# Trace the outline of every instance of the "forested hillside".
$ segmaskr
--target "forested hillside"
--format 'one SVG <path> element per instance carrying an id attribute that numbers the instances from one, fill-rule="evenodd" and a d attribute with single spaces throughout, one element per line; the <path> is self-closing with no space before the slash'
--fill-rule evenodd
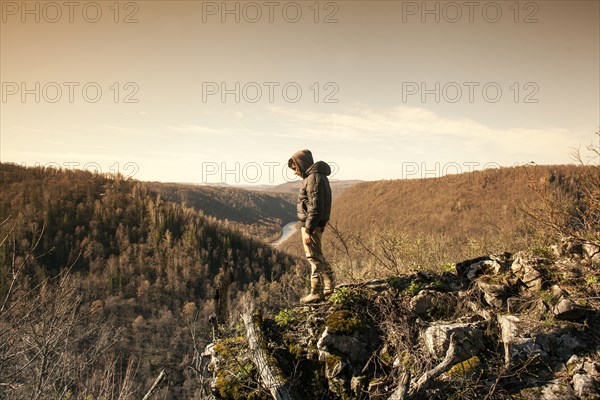
<path id="1" fill-rule="evenodd" d="M 237 313 L 243 290 L 259 298 L 269 293 L 269 302 L 274 305 L 295 298 L 294 290 L 302 290 L 302 280 L 289 284 L 290 280 L 298 280 L 295 261 L 213 217 L 205 215 L 190 207 L 167 201 L 144 183 L 80 171 L 20 167 L 12 164 L 0 164 L 0 244 L 0 398 L 99 398 L 103 394 L 118 391 L 134 393 L 134 398 L 141 398 L 161 369 L 167 370 L 168 381 L 161 398 L 173 399 L 192 398 L 198 393 L 197 349 L 212 338 L 209 316 L 213 314 L 223 323 Z"/>
<path id="2" fill-rule="evenodd" d="M 281 226 L 294 220 L 296 216 L 295 195 L 286 193 L 268 192 L 258 192 L 231 187 L 217 186 L 205 186 L 185 184 L 151 182 L 146 184 L 150 189 L 159 193 L 164 200 L 184 204 L 197 210 L 221 220 L 226 220 L 232 223 L 240 230 L 268 241 L 276 239 L 281 233 Z"/>
<path id="3" fill-rule="evenodd" d="M 336 202 L 332 219 L 343 229 L 367 230 L 371 227 L 382 227 L 388 225 L 396 225 L 410 233 L 448 235 L 464 237 L 471 236 L 486 236 L 495 235 L 499 228 L 512 229 L 523 219 L 518 208 L 538 200 L 540 191 L 548 187 L 556 187 L 565 193 L 576 193 L 578 167 L 573 165 L 549 166 L 532 166 L 492 169 L 435 178 L 365 182 L 348 189 Z"/>

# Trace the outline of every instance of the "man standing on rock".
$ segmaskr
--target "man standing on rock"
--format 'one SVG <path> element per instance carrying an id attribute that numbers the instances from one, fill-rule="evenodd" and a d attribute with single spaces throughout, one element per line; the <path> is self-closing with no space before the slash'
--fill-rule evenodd
<path id="1" fill-rule="evenodd" d="M 306 149 L 295 152 L 288 161 L 288 167 L 294 170 L 294 173 L 303 179 L 297 202 L 297 213 L 301 228 L 302 241 L 306 256 L 311 266 L 311 289 L 309 294 L 301 299 L 301 303 L 310 303 L 318 301 L 333 293 L 333 278 L 331 268 L 323 256 L 321 238 L 326 225 L 330 218 L 331 204 L 331 190 L 328 178 L 331 172 L 330 166 L 322 160 L 314 163 L 312 153 Z"/>

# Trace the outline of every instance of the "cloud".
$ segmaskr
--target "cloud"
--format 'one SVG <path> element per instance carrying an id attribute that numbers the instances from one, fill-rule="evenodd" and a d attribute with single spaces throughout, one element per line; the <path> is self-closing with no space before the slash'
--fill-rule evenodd
<path id="1" fill-rule="evenodd" d="M 450 134 L 464 136 L 468 136 L 468 132 L 475 130 L 479 132 L 485 131 L 489 133 L 487 128 L 477 122 L 466 119 L 449 119 L 441 117 L 427 109 L 402 106 L 383 110 L 358 109 L 350 110 L 346 113 L 326 113 L 274 107 L 270 110 L 275 114 L 285 117 L 295 123 L 301 122 L 316 130 L 320 130 L 319 136 L 326 135 L 344 136 L 352 138 L 358 135 L 363 138 L 364 134 L 370 134 L 370 139 L 381 139 L 400 136 L 419 136 L 423 133 L 429 133 L 437 135 L 446 135 Z"/>
<path id="2" fill-rule="evenodd" d="M 273 115 L 284 118 L 284 123 L 288 129 L 281 135 L 295 138 L 328 142 L 334 141 L 351 145 L 366 142 L 379 142 L 396 148 L 406 155 L 426 155 L 444 154 L 445 159 L 449 154 L 458 159 L 472 159 L 476 156 L 480 159 L 506 163 L 528 159 L 541 163 L 564 163 L 568 158 L 569 149 L 589 137 L 587 132 L 574 132 L 554 127 L 527 128 L 517 127 L 506 129 L 494 128 L 472 119 L 445 117 L 425 108 L 401 106 L 378 110 L 357 107 L 340 112 L 331 113 L 276 107 L 270 108 Z"/>

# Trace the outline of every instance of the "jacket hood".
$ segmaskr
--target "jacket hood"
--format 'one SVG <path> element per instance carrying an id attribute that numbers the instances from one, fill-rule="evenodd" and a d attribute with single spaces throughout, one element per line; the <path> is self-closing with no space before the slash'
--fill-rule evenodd
<path id="1" fill-rule="evenodd" d="M 303 177 L 306 176 L 309 169 L 314 163 L 312 153 L 307 149 L 296 151 L 288 161 L 288 167 L 290 167 L 294 164 L 300 168 L 300 171 Z"/>
<path id="2" fill-rule="evenodd" d="M 322 161 L 318 161 L 311 166 L 306 173 L 306 175 L 309 175 L 313 173 L 319 173 L 328 176 L 331 174 L 331 168 L 326 162 Z"/>

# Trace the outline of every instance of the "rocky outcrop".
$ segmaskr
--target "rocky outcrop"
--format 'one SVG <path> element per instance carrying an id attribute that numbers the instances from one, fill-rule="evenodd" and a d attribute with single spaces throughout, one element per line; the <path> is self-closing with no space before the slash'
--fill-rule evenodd
<path id="1" fill-rule="evenodd" d="M 554 257 L 549 251 L 542 256 L 526 252 L 486 256 L 456 264 L 455 271 L 440 274 L 422 273 L 357 284 L 339 286 L 327 302 L 285 310 L 262 323 L 268 350 L 287 378 L 293 397 L 307 399 L 465 399 L 600 399 L 600 282 L 593 244 L 555 246 Z M 224 359 L 232 354 L 224 345 L 229 339 L 223 339 L 208 348 L 206 354 L 212 356 L 215 378 L 229 376 L 216 370 L 224 365 L 234 365 Z M 215 394 L 225 399 L 230 391 L 221 389 Z M 254 388 L 261 387 L 257 373 Z M 238 398 L 249 398 L 241 390 Z M 259 390 L 254 390 L 251 396 L 258 396 Z M 212 387 L 222 388 L 218 381 Z M 232 342 L 239 347 L 239 340 Z"/>

